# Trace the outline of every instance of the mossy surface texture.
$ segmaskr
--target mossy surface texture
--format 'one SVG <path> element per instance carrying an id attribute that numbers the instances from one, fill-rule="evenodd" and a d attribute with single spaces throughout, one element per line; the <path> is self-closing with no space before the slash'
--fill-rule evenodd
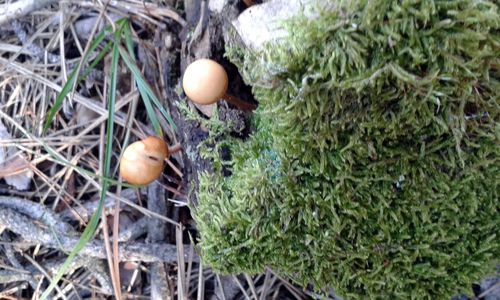
<path id="1" fill-rule="evenodd" d="M 301 284 L 313 283 L 316 288 L 332 287 L 344 298 L 421 299 L 443 299 L 470 288 L 470 283 L 493 271 L 500 255 L 499 178 L 500 16 L 495 1 L 444 0 L 440 1 L 376 1 L 339 1 L 337 9 L 310 20 L 300 17 L 286 23 L 291 35 L 260 53 L 233 48 L 228 51 L 230 58 L 239 66 L 260 104 L 254 116 L 255 132 L 246 141 L 228 140 L 231 150 L 231 161 L 216 161 L 216 174 L 202 176 L 196 217 L 200 233 L 200 249 L 203 261 L 222 273 L 259 272 L 268 266 Z M 230 169 L 230 176 L 222 176 L 223 163 Z"/>

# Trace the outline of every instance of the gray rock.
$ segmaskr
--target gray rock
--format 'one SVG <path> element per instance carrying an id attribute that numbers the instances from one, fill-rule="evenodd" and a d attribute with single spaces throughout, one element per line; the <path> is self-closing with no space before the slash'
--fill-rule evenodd
<path id="1" fill-rule="evenodd" d="M 482 280 L 480 285 L 481 289 L 481 294 L 485 293 L 484 294 L 484 300 L 500 300 L 500 276 L 496 276 L 498 277 L 493 277 L 487 278 Z"/>
<path id="2" fill-rule="evenodd" d="M 209 10 L 215 13 L 222 13 L 223 9 L 228 6 L 229 6 L 229 0 L 210 0 L 208 4 L 208 6 Z"/>
<path id="3" fill-rule="evenodd" d="M 334 5 L 330 1 L 312 0 L 272 0 L 259 5 L 254 5 L 244 11 L 232 24 L 241 38 L 245 46 L 256 50 L 260 49 L 266 42 L 286 37 L 287 33 L 282 27 L 282 22 L 302 13 L 308 18 L 312 19 L 318 16 L 320 10 L 327 9 L 333 9 Z"/>

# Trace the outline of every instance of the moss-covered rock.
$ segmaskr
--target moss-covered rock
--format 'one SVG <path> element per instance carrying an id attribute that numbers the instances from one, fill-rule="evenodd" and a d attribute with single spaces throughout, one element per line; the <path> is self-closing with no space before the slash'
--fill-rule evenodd
<path id="1" fill-rule="evenodd" d="M 445 298 L 463 289 L 486 273 L 492 272 L 500 254 L 499 148 L 500 130 L 500 16 L 495 1 L 450 0 L 396 1 L 377 0 L 363 1 L 340 1 L 337 12 L 325 12 L 316 21 L 298 17 L 286 24 L 291 33 L 287 39 L 271 45 L 261 54 L 239 49 L 229 49 L 229 56 L 241 68 L 259 103 L 255 116 L 256 131 L 247 141 L 231 141 L 232 159 L 215 165 L 228 165 L 232 175 L 223 177 L 221 167 L 215 175 L 202 175 L 196 218 L 200 232 L 201 257 L 216 270 L 224 273 L 261 272 L 266 265 L 302 284 L 313 283 L 317 288 L 334 287 L 341 296 L 360 298 L 409 298 L 430 299 Z"/>

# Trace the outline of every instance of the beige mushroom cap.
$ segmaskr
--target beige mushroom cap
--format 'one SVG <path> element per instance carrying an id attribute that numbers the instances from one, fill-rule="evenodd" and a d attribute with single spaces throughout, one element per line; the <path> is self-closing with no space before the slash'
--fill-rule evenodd
<path id="1" fill-rule="evenodd" d="M 183 88 L 185 93 L 193 102 L 204 105 L 211 104 L 221 99 L 226 93 L 228 85 L 228 77 L 226 72 L 222 66 L 213 60 L 207 59 L 199 59 L 190 64 L 186 69 L 183 78 Z"/>
<path id="2" fill-rule="evenodd" d="M 120 174 L 125 181 L 131 184 L 140 185 L 145 185 L 150 183 L 159 178 L 163 170 L 165 158 L 169 155 L 168 151 L 168 147 L 164 141 L 158 137 L 150 136 L 143 140 L 138 141 L 129 145 L 124 151 L 123 155 L 120 162 Z"/>

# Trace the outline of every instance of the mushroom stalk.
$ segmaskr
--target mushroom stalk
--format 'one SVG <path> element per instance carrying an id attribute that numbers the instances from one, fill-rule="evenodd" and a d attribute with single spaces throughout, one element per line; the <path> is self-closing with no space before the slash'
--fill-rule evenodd
<path id="1" fill-rule="evenodd" d="M 176 153 L 182 151 L 182 149 L 183 149 L 181 144 L 179 143 L 176 144 L 170 147 L 168 147 L 168 153 L 171 155 Z"/>
<path id="2" fill-rule="evenodd" d="M 241 109 L 242 110 L 249 111 L 253 111 L 256 107 L 255 105 L 242 100 L 236 97 L 231 95 L 226 94 L 221 98 L 223 99 L 229 103 Z"/>

